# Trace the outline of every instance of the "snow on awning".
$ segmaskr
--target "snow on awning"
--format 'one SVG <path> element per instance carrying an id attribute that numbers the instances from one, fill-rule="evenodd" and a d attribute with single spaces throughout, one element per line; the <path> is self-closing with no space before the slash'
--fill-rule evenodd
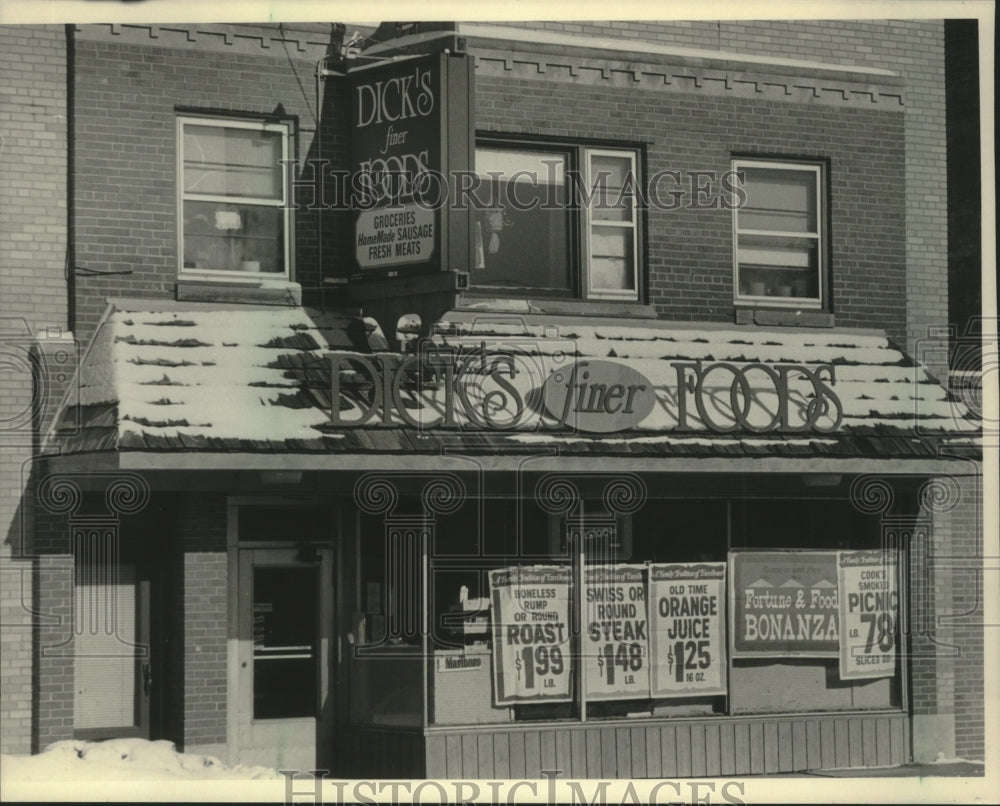
<path id="1" fill-rule="evenodd" d="M 381 334 L 370 320 L 302 308 L 173 306 L 144 301 L 112 306 L 101 323 L 78 371 L 78 395 L 61 408 L 46 449 L 61 454 L 101 452 L 223 452 L 301 454 L 441 454 L 443 449 L 474 454 L 525 454 L 558 446 L 559 452 L 616 456 L 911 458 L 938 456 L 940 447 L 977 447 L 980 424 L 935 379 L 882 336 L 843 330 L 812 331 L 731 327 L 701 328 L 656 322 L 644 325 L 549 322 L 528 325 L 518 317 L 442 321 L 423 357 L 388 352 Z M 560 419 L 551 400 L 593 371 L 638 380 L 618 386 L 607 380 L 597 400 L 609 411 L 622 411 L 636 394 L 634 417 L 615 420 Z M 508 372 L 488 373 L 486 359 L 509 356 Z M 578 404 L 590 389 L 577 389 Z"/>

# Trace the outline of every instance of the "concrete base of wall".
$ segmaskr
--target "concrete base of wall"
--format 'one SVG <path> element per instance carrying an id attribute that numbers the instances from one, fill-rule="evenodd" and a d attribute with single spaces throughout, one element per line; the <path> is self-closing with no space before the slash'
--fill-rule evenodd
<path id="1" fill-rule="evenodd" d="M 955 757 L 955 723 L 953 715 L 913 715 L 912 720 L 912 735 L 913 761 L 919 763 L 933 761 L 940 756 L 949 759 Z"/>

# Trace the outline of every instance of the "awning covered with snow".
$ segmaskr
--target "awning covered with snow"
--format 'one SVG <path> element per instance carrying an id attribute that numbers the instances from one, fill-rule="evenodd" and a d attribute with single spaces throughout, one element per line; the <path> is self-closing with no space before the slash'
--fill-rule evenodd
<path id="1" fill-rule="evenodd" d="M 371 320 L 302 308 L 164 304 L 116 301 L 103 319 L 80 364 L 77 380 L 59 413 L 46 444 L 47 454 L 133 454 L 154 455 L 282 455 L 292 467 L 295 456 L 310 457 L 308 467 L 324 467 L 316 457 L 354 455 L 526 455 L 554 449 L 562 456 L 715 458 L 800 457 L 924 459 L 977 452 L 980 424 L 934 378 L 880 334 L 854 331 L 690 326 L 664 322 L 596 324 L 567 317 L 526 323 L 522 318 L 452 316 L 438 324 L 432 345 L 413 355 L 390 353 Z"/>

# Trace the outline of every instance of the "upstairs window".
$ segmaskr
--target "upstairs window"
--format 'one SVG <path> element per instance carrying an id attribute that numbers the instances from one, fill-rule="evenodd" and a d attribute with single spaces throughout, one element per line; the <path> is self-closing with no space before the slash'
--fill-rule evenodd
<path id="1" fill-rule="evenodd" d="M 741 175 L 745 201 L 734 209 L 734 283 L 737 304 L 817 308 L 826 307 L 826 269 L 823 199 L 824 171 L 820 164 L 749 160 L 735 160 L 732 167 Z"/>
<path id="2" fill-rule="evenodd" d="M 178 119 L 179 165 L 179 249 L 182 273 L 239 276 L 251 274 L 282 278 L 289 274 L 291 213 L 287 203 L 289 186 L 286 165 L 291 156 L 290 123 L 195 117 L 182 117 Z"/>
<path id="3" fill-rule="evenodd" d="M 479 141 L 476 152 L 476 171 L 481 184 L 475 193 L 480 207 L 476 223 L 477 262 L 470 279 L 477 291 L 525 296 L 549 296 L 591 299 L 636 300 L 640 298 L 638 193 L 637 154 L 635 150 Z"/>

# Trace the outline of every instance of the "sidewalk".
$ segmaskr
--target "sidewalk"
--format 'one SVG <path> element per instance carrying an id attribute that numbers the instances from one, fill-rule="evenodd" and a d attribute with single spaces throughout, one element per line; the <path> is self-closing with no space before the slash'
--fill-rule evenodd
<path id="1" fill-rule="evenodd" d="M 936 777 L 983 777 L 985 773 L 985 763 L 960 760 L 931 763 L 917 763 L 894 767 L 851 769 L 821 770 L 783 775 L 778 777 L 828 777 L 851 778 L 902 777 L 927 778 Z"/>

